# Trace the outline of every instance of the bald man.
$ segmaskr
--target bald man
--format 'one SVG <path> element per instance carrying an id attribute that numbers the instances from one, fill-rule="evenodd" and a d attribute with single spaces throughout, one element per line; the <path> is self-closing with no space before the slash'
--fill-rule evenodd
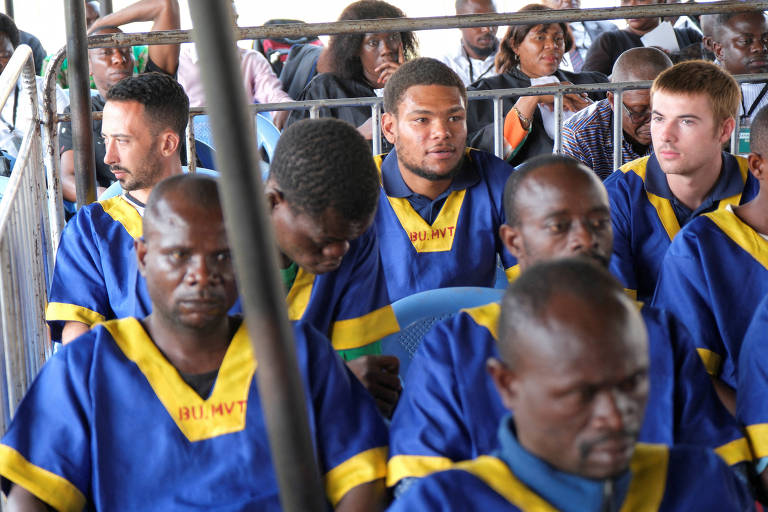
<path id="1" fill-rule="evenodd" d="M 486 367 L 495 388 L 495 400 L 502 402 L 507 415 L 500 421 L 496 451 L 420 480 L 392 505 L 391 511 L 462 511 L 466 510 L 513 511 L 554 510 L 569 512 L 616 510 L 671 511 L 710 509 L 716 502 L 718 511 L 748 511 L 752 506 L 748 492 L 720 459 L 702 447 L 675 447 L 637 443 L 649 394 L 649 373 L 652 369 L 646 333 L 637 307 L 607 271 L 585 260 L 563 260 L 534 265 L 509 287 L 502 304 L 497 355 L 489 360 Z"/>
<path id="2" fill-rule="evenodd" d="M 493 303 L 463 311 L 433 328 L 424 338 L 410 366 L 402 396 L 391 425 L 388 485 L 392 486 L 405 478 L 423 476 L 433 471 L 447 468 L 451 463 L 490 453 L 495 447 L 494 433 L 505 411 L 484 368 L 488 357 L 498 357 L 498 328 L 499 304 Z M 549 260 L 577 256 L 607 268 L 610 259 L 612 239 L 608 199 L 602 184 L 590 170 L 569 157 L 546 155 L 529 161 L 512 174 L 505 189 L 506 224 L 500 228 L 500 235 L 507 249 L 516 256 L 523 274 L 534 264 Z M 667 444 L 686 443 L 714 449 L 730 464 L 745 470 L 751 454 L 738 425 L 719 401 L 687 331 L 674 317 L 659 309 L 642 307 L 641 312 L 650 336 L 650 390 L 647 414 L 639 435 L 640 441 Z"/>
<path id="3" fill-rule="evenodd" d="M 592 104 L 569 119 L 563 126 L 563 144 L 562 153 L 583 162 L 586 166 L 594 170 L 601 179 L 605 179 L 615 170 L 613 160 L 613 93 L 609 92 L 607 98 Z M 650 153 L 651 138 L 650 133 L 650 92 L 646 89 L 625 91 L 622 95 L 622 165 Z M 654 80 L 659 73 L 672 66 L 671 60 L 661 51 L 655 48 L 636 48 L 625 51 L 616 61 L 611 76 L 611 82 L 615 83 L 635 81 Z"/>
<path id="4" fill-rule="evenodd" d="M 41 371 L 0 444 L 0 482 L 13 510 L 97 510 L 278 510 L 279 500 L 255 374 L 257 365 L 243 319 L 226 315 L 238 296 L 216 181 L 198 174 L 172 177 L 153 188 L 143 219 L 143 237 L 136 241 L 136 256 L 152 301 L 152 313 L 144 318 L 130 317 L 103 323 L 55 354 Z M 375 510 L 382 495 L 387 432 L 369 395 L 334 353 L 328 340 L 312 327 L 294 323 L 295 347 L 321 472 L 325 476 L 328 502 L 338 510 Z"/>

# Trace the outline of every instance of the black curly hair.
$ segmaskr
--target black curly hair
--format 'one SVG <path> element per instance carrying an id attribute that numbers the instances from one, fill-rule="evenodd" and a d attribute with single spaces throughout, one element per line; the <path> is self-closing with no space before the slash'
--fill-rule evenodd
<path id="1" fill-rule="evenodd" d="M 332 118 L 302 120 L 293 124 L 283 132 L 275 149 L 269 172 L 269 180 L 273 180 L 294 212 L 314 216 L 323 215 L 329 207 L 351 222 L 369 222 L 376 209 L 379 195 L 379 175 L 371 154 L 369 145 L 351 124 Z"/>
<path id="2" fill-rule="evenodd" d="M 330 36 L 329 49 L 333 74 L 345 79 L 365 81 L 360 55 L 361 47 L 365 34 L 342 34 Z M 387 18 L 406 18 L 405 14 L 398 8 L 380 0 L 360 0 L 347 6 L 339 17 L 338 21 Z M 406 61 L 415 56 L 417 44 L 414 32 L 400 32 L 404 57 Z"/>
<path id="3" fill-rule="evenodd" d="M 0 13 L 0 34 L 6 35 L 12 44 L 13 48 L 16 48 L 20 43 L 20 38 L 19 31 L 13 19 L 6 15 L 7 14 Z"/>
<path id="4" fill-rule="evenodd" d="M 392 76 L 387 82 L 384 89 L 384 111 L 392 114 L 397 115 L 399 105 L 405 92 L 412 86 L 425 85 L 439 85 L 457 88 L 465 103 L 467 99 L 466 88 L 461 80 L 453 70 L 443 63 L 433 58 L 422 57 L 403 64 Z"/>
<path id="5" fill-rule="evenodd" d="M 167 126 L 177 132 L 181 141 L 185 140 L 185 130 L 188 122 L 189 112 L 189 100 L 183 88 L 174 78 L 166 74 L 157 72 L 150 72 L 126 78 L 111 86 L 106 96 L 106 101 L 136 101 L 144 105 L 146 113 L 152 121 L 161 126 Z"/>

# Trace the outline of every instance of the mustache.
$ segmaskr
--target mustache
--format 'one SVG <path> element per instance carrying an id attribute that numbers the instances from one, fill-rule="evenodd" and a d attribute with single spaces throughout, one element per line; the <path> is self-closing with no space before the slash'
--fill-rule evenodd
<path id="1" fill-rule="evenodd" d="M 584 441 L 578 447 L 581 458 L 586 458 L 589 453 L 598 445 L 605 442 L 618 441 L 618 442 L 627 441 L 634 443 L 636 440 L 640 430 L 623 430 L 617 433 L 611 433 L 602 435 L 592 440 Z"/>
<path id="2" fill-rule="evenodd" d="M 130 172 L 129 170 L 121 166 L 117 165 L 111 165 L 110 168 L 111 171 L 116 171 Z"/>

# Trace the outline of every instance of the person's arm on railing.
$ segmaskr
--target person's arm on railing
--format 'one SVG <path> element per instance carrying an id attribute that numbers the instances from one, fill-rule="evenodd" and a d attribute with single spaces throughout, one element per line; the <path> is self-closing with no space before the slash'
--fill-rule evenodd
<path id="1" fill-rule="evenodd" d="M 91 27 L 89 33 L 93 32 L 99 28 L 112 26 L 119 27 L 127 23 L 153 21 L 151 32 L 180 29 L 180 14 L 178 0 L 141 0 L 118 11 L 97 19 Z M 170 74 L 175 74 L 177 70 L 179 61 L 179 45 L 150 45 L 148 51 L 150 60 L 161 69 Z"/>

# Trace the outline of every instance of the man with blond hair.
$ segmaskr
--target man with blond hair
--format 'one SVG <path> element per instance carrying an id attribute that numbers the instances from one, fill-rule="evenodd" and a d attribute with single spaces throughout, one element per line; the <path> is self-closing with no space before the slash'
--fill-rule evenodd
<path id="1" fill-rule="evenodd" d="M 742 203 L 754 197 L 758 188 L 756 180 L 749 175 L 746 159 L 723 152 L 722 147 L 730 138 L 735 126 L 741 99 L 740 89 L 733 77 L 716 65 L 702 61 L 688 61 L 676 65 L 660 74 L 655 80 L 651 89 L 651 134 L 653 154 L 624 165 L 604 181 L 609 195 L 614 236 L 613 256 L 610 268 L 630 293 L 643 302 L 652 299 L 663 256 L 679 229 L 700 214 Z"/>

